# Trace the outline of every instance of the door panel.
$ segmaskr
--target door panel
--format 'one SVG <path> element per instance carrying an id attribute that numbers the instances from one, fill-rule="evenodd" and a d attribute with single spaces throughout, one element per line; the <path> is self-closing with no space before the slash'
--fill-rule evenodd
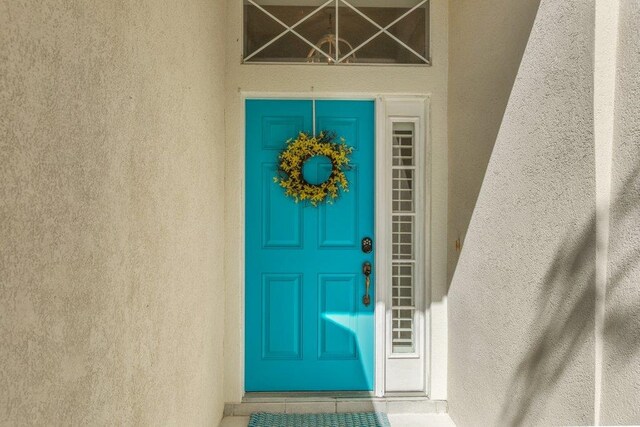
<path id="1" fill-rule="evenodd" d="M 352 313 L 357 311 L 356 303 L 357 299 L 357 276 L 352 274 L 337 275 L 333 274 L 319 274 L 319 305 L 320 321 L 319 340 L 318 344 L 319 350 L 318 357 L 325 360 L 348 359 L 357 359 L 357 352 L 355 335 L 351 332 L 355 329 L 356 323 L 355 317 L 349 316 L 344 320 L 345 324 L 340 324 L 331 319 L 333 313 Z"/>
<path id="2" fill-rule="evenodd" d="M 260 219 L 262 223 L 262 244 L 263 248 L 278 248 L 289 247 L 302 248 L 302 205 L 293 203 L 289 203 L 284 193 L 281 188 L 273 183 L 273 177 L 277 168 L 277 163 L 262 163 L 262 168 L 261 197 L 262 195 L 261 208 L 262 214 Z"/>
<path id="3" fill-rule="evenodd" d="M 295 137 L 299 131 L 311 131 L 313 124 L 313 104 L 307 100 L 247 100 L 246 105 L 246 153 L 245 326 L 245 391 L 296 391 L 373 390 L 374 303 L 364 307 L 362 300 L 366 286 L 361 264 L 366 261 L 373 263 L 373 253 L 362 254 L 360 242 L 363 237 L 374 237 L 374 101 L 316 101 L 316 130 L 334 131 L 355 149 L 351 157 L 353 168 L 346 172 L 349 182 L 349 192 L 343 192 L 335 202 L 316 207 L 285 197 L 283 189 L 273 182 L 277 169 L 278 154 L 285 147 L 287 139 Z M 320 174 L 329 166 L 319 163 L 314 172 Z M 375 289 L 372 273 L 370 295 L 373 303 Z"/>
<path id="4" fill-rule="evenodd" d="M 321 205 L 318 209 L 319 219 L 318 223 L 319 243 L 319 248 L 347 248 L 356 250 L 359 249 L 361 236 L 359 224 L 360 220 L 358 213 L 358 209 L 359 201 L 357 197 L 346 197 L 338 203 L 331 205 Z M 357 194 L 358 190 L 358 170 L 350 170 L 345 173 L 349 182 L 349 191 Z"/>
<path id="5" fill-rule="evenodd" d="M 302 299 L 301 276 L 297 274 L 264 274 L 262 288 L 262 324 L 263 332 L 262 339 L 263 347 L 262 356 L 264 360 L 271 359 L 302 359 L 302 320 L 301 313 Z"/>

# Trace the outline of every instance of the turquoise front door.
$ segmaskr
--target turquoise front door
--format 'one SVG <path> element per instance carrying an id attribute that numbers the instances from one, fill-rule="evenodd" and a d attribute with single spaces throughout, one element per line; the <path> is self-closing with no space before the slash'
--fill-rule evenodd
<path id="1" fill-rule="evenodd" d="M 286 197 L 282 188 L 274 182 L 279 154 L 288 140 L 302 131 L 311 132 L 314 118 L 313 102 L 309 100 L 246 100 L 246 121 L 245 288 L 245 391 L 304 391 L 373 390 L 374 362 L 374 331 L 375 279 L 371 274 L 371 305 L 364 305 L 365 283 L 363 263 L 374 261 L 374 252 L 363 251 L 362 238 L 374 238 L 374 101 L 315 101 L 315 129 L 335 132 L 354 148 L 351 158 L 353 168 L 346 172 L 350 189 L 332 204 L 323 204 L 317 207 Z M 305 174 L 325 176 L 329 165 L 317 162 Z"/>

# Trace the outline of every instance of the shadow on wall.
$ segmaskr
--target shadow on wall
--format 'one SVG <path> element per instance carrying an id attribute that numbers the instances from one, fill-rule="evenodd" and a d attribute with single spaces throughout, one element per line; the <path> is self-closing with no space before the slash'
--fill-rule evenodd
<path id="1" fill-rule="evenodd" d="M 459 238 L 464 241 L 510 96 L 541 0 L 502 0 L 478 1 L 452 0 L 450 7 L 450 24 L 449 44 L 450 48 L 448 101 L 449 167 L 448 286 L 450 286 L 460 253 L 456 251 L 454 242 Z"/>
<path id="2" fill-rule="evenodd" d="M 537 297 L 538 313 L 531 325 L 529 336 L 536 337 L 526 352 L 526 356 L 518 365 L 505 396 L 505 402 L 500 419 L 507 425 L 517 426 L 534 422 L 536 413 L 544 407 L 552 389 L 584 345 L 593 337 L 594 329 L 593 317 L 595 298 L 595 234 L 596 220 L 594 212 L 577 237 L 572 232 L 566 235 L 542 282 L 543 292 Z M 631 316 L 635 316 L 637 305 L 631 304 L 606 318 L 604 337 L 613 335 L 632 339 L 607 340 L 607 346 L 616 346 L 618 351 L 607 351 L 619 355 L 615 363 L 624 364 L 640 349 L 640 335 L 633 328 L 635 324 L 625 321 Z M 614 271 L 609 271 L 607 293 L 614 291 L 625 274 L 640 261 L 640 248 L 635 248 L 629 253 L 624 255 L 623 260 Z M 632 214 L 640 206 L 623 203 L 621 196 L 611 201 L 611 212 L 616 211 L 619 221 Z M 640 187 L 640 166 L 636 168 L 626 179 L 623 188 Z"/>
<path id="3" fill-rule="evenodd" d="M 624 305 L 618 304 L 613 308 L 607 300 L 607 313 L 604 328 L 605 345 L 607 346 L 607 356 L 613 356 L 605 362 L 609 365 L 623 365 L 633 356 L 635 356 L 640 348 L 640 333 L 637 329 L 637 323 L 626 321 L 633 317 L 638 317 L 638 307 L 640 307 L 640 300 L 637 299 L 639 293 L 635 293 L 635 299 L 627 300 Z M 610 240 L 608 272 L 607 297 L 616 293 L 621 283 L 630 283 L 628 275 L 640 268 L 640 247 L 619 244 Z M 619 187 L 623 190 L 616 195 L 616 200 L 611 207 L 611 219 L 610 228 L 612 238 L 618 225 L 640 217 L 640 204 L 638 204 L 640 192 L 640 164 L 624 179 L 624 183 Z M 621 257 L 612 263 L 611 254 Z"/>

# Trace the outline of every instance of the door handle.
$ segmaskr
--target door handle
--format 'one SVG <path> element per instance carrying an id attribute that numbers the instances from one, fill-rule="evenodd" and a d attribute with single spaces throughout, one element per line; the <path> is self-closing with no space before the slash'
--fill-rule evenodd
<path id="1" fill-rule="evenodd" d="M 363 273 L 365 276 L 365 294 L 362 301 L 365 306 L 369 306 L 370 302 L 369 290 L 370 288 L 370 276 L 372 267 L 370 262 L 364 262 L 362 268 Z"/>

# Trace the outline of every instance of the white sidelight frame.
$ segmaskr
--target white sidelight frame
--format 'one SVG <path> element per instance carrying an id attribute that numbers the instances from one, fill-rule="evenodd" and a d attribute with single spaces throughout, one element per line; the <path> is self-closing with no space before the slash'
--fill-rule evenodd
<path id="1" fill-rule="evenodd" d="M 255 7 L 268 16 L 284 28 L 282 32 L 272 39 L 267 42 L 250 54 L 243 58 L 243 63 L 260 63 L 264 64 L 264 62 L 254 62 L 250 61 L 254 56 L 287 34 L 292 33 L 314 50 L 325 57 L 329 63 L 342 65 L 347 64 L 346 60 L 348 59 L 358 51 L 380 35 L 385 34 L 422 61 L 422 64 L 410 64 L 413 65 L 430 65 L 430 59 L 425 57 L 387 30 L 408 16 L 417 9 L 424 6 L 429 7 L 429 0 L 416 0 L 417 3 L 391 22 L 383 27 L 368 16 L 357 7 L 352 4 L 352 0 L 328 0 L 292 25 L 288 25 L 267 10 L 255 0 L 247 0 L 249 4 Z M 295 28 L 326 7 L 334 3 L 336 16 L 335 31 L 336 45 L 335 58 L 329 55 L 312 42 L 299 33 Z M 339 46 L 339 9 L 341 3 L 352 10 L 375 27 L 378 31 L 347 53 L 341 56 Z M 364 65 L 377 65 L 374 63 L 367 63 Z M 410 65 L 408 64 L 393 64 L 396 65 Z M 292 62 L 295 63 L 304 63 L 302 62 Z M 429 32 L 431 27 L 429 24 Z"/>
<path id="2" fill-rule="evenodd" d="M 431 365 L 430 290 L 431 255 L 429 250 L 430 204 L 431 183 L 429 179 L 431 170 L 430 157 L 429 95 L 386 95 L 366 93 L 324 93 L 306 92 L 300 93 L 246 92 L 240 91 L 243 124 L 246 116 L 245 105 L 247 99 L 266 99 L 353 100 L 375 100 L 375 240 L 376 295 L 375 300 L 375 367 L 373 396 L 378 397 L 393 395 L 400 390 L 387 391 L 386 383 L 387 369 L 394 369 L 392 375 L 416 375 L 412 372 L 403 373 L 394 366 L 395 360 L 411 360 L 421 364 L 424 388 L 405 390 L 413 395 L 431 397 L 431 369 L 439 369 L 438 365 Z M 425 213 L 415 227 L 424 243 L 416 259 L 422 262 L 420 286 L 416 286 L 416 301 L 420 300 L 419 327 L 416 331 L 418 352 L 407 359 L 390 354 L 391 298 L 391 214 L 391 185 L 392 143 L 390 136 L 392 122 L 409 120 L 416 124 L 416 149 L 420 145 L 419 155 L 416 159 L 416 169 L 421 171 L 416 178 L 424 184 L 424 196 L 416 199 L 416 210 L 423 208 Z M 245 279 L 244 275 L 245 255 L 245 230 L 243 226 L 240 234 L 242 245 L 241 294 L 242 344 L 245 336 Z M 241 220 L 243 225 L 246 201 L 245 172 L 243 168 L 241 188 Z M 246 155 L 245 150 L 246 138 L 243 125 L 242 130 L 241 158 L 244 166 Z M 241 350 L 242 365 L 242 382 L 244 391 L 244 343 Z M 440 368 L 446 370 L 446 359 Z M 443 389 L 436 394 L 443 395 Z"/>
<path id="3" fill-rule="evenodd" d="M 430 207 L 430 154 L 428 119 L 428 98 L 389 98 L 385 100 L 384 129 L 384 145 L 377 152 L 385 163 L 377 174 L 379 180 L 376 198 L 382 193 L 388 197 L 380 200 L 377 207 L 377 223 L 385 226 L 384 236 L 388 239 L 393 236 L 392 223 L 393 210 L 391 196 L 393 189 L 393 128 L 395 123 L 413 124 L 414 182 L 414 215 L 413 243 L 414 253 L 413 290 L 414 304 L 413 327 L 414 351 L 410 353 L 394 353 L 392 347 L 393 322 L 392 269 L 393 260 L 390 241 L 385 242 L 387 250 L 382 253 L 376 266 L 384 265 L 385 295 L 381 295 L 385 300 L 385 349 L 384 394 L 410 392 L 429 395 L 430 390 L 429 383 L 430 339 L 428 325 L 428 307 L 430 267 L 429 239 Z"/>

